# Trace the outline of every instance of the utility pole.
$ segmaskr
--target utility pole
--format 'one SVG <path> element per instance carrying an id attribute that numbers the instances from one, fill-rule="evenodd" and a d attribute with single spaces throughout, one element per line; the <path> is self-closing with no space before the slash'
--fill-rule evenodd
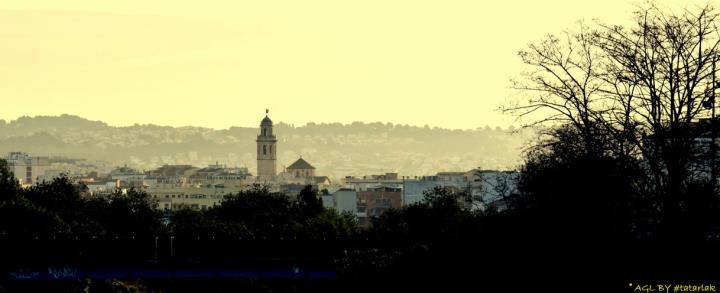
<path id="1" fill-rule="evenodd" d="M 170 236 L 170 256 L 171 258 L 174 257 L 174 236 Z"/>
<path id="2" fill-rule="evenodd" d="M 154 260 L 157 261 L 158 259 L 158 243 L 159 237 L 157 236 L 155 236 L 154 241 Z"/>
<path id="3" fill-rule="evenodd" d="M 715 110 L 716 106 L 715 102 L 716 94 L 715 92 L 717 87 L 716 76 L 716 70 L 717 54 L 714 53 L 712 61 L 712 89 L 710 105 L 711 107 L 711 143 L 710 147 L 711 157 L 711 184 L 714 193 L 717 183 L 717 168 L 716 163 L 717 151 L 716 136 L 717 138 L 716 125 L 716 121 Z"/>
<path id="4" fill-rule="evenodd" d="M 702 104 L 705 109 L 711 109 L 711 117 L 709 125 L 710 129 L 709 149 L 710 161 L 710 183 L 714 192 L 718 183 L 717 180 L 718 173 L 717 166 L 717 146 L 716 139 L 717 135 L 716 116 L 715 112 L 716 89 L 720 87 L 716 79 L 716 72 L 717 54 L 714 52 L 712 59 L 711 68 L 712 72 L 711 81 L 711 85 L 706 90 L 705 95 L 706 99 Z M 705 126 L 701 126 L 701 128 Z"/>

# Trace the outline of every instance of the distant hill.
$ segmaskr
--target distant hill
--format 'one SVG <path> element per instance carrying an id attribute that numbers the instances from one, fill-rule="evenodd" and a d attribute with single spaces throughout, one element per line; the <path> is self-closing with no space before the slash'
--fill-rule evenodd
<path id="1" fill-rule="evenodd" d="M 283 123 L 276 123 L 275 130 L 278 140 L 278 169 L 290 164 L 301 155 L 318 169 L 316 173 L 338 178 L 350 175 L 358 176 L 394 171 L 408 176 L 433 174 L 438 171 L 465 170 L 475 167 L 507 169 L 516 167 L 520 162 L 521 149 L 532 134 L 528 131 L 512 134 L 510 130 L 486 127 L 473 130 L 458 130 L 377 123 L 355 122 L 351 124 L 334 123 L 326 124 L 310 123 L 304 126 L 296 127 Z M 231 166 L 244 165 L 255 172 L 255 139 L 258 131 L 256 127 L 233 127 L 221 130 L 199 127 L 172 127 L 152 125 L 138 125 L 123 127 L 114 127 L 99 121 L 91 121 L 74 115 L 53 116 L 24 117 L 8 122 L 0 119 L 0 153 L 23 151 L 38 155 L 62 156 L 106 161 L 118 165 L 124 164 L 141 169 L 151 169 L 164 164 L 190 164 L 201 166 L 217 162 Z"/>

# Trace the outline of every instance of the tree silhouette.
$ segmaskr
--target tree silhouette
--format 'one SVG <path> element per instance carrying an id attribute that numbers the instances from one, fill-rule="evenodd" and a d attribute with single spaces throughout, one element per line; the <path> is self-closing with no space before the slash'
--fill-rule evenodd
<path id="1" fill-rule="evenodd" d="M 323 209 L 322 203 L 316 192 L 311 185 L 307 185 L 302 189 L 298 195 L 297 202 L 301 212 L 303 213 L 305 217 L 312 217 L 320 213 Z"/>
<path id="2" fill-rule="evenodd" d="M 710 6 L 693 11 L 687 10 L 679 15 L 665 12 L 652 5 L 635 13 L 635 24 L 627 27 L 600 24 L 595 26 L 581 25 L 577 32 L 568 32 L 560 37 L 553 36 L 520 52 L 520 57 L 529 69 L 521 79 L 513 82 L 514 87 L 526 93 L 524 101 L 505 109 L 522 117 L 540 116 L 533 122 L 553 126 L 545 135 L 564 142 L 564 151 L 582 155 L 571 159 L 577 162 L 596 162 L 608 159 L 627 169 L 632 169 L 634 174 L 633 193 L 641 196 L 647 210 L 655 210 L 657 232 L 667 239 L 672 239 L 686 230 L 684 218 L 688 217 L 687 202 L 698 189 L 690 188 L 697 184 L 715 184 L 714 154 L 707 155 L 707 148 L 700 147 L 700 138 L 714 132 L 714 121 L 707 127 L 702 119 L 710 117 L 714 103 L 715 80 L 720 32 L 715 24 L 718 16 Z M 712 176 L 698 177 L 695 173 L 713 169 Z M 575 142 L 570 141 L 563 135 L 572 135 Z M 572 129 L 556 131 L 559 127 Z"/>
<path id="3" fill-rule="evenodd" d="M 4 159 L 0 159 L 0 200 L 9 200 L 16 196 L 20 187 L 17 180 L 9 169 L 7 163 Z"/>

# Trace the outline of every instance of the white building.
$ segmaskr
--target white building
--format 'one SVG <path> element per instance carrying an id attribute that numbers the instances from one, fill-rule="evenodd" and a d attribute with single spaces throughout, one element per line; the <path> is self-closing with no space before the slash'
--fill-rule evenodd
<path id="1" fill-rule="evenodd" d="M 110 178 L 114 180 L 119 180 L 122 185 L 129 186 L 141 187 L 143 186 L 146 175 L 138 171 L 133 169 L 125 166 L 114 169 L 110 173 Z"/>
<path id="2" fill-rule="evenodd" d="M 403 184 L 403 179 L 398 179 L 398 173 L 386 173 L 382 175 L 374 175 L 364 176 L 361 178 L 352 177 L 350 176 L 345 178 L 345 188 L 352 189 L 358 191 L 364 191 L 382 186 L 401 188 Z"/>
<path id="3" fill-rule="evenodd" d="M 38 178 L 43 176 L 49 164 L 47 157 L 34 157 L 26 153 L 20 152 L 12 152 L 5 158 L 7 162 L 9 170 L 12 172 L 21 185 L 28 186 L 37 182 Z"/>
<path id="4" fill-rule="evenodd" d="M 475 206 L 483 209 L 485 204 L 490 204 L 517 191 L 517 183 L 518 173 L 513 171 L 503 171 L 481 170 L 474 169 L 466 172 L 440 172 L 433 176 L 423 176 L 412 179 L 405 179 L 403 183 L 403 206 L 421 202 L 424 196 L 424 192 L 430 190 L 435 187 L 451 187 L 455 189 L 470 192 L 474 199 L 479 199 L 478 205 Z"/>
<path id="5" fill-rule="evenodd" d="M 336 210 L 340 213 L 344 212 L 348 212 L 356 214 L 357 210 L 357 193 L 355 190 L 343 188 L 338 190 L 330 195 L 322 195 L 323 206 L 328 208 L 332 208 Z"/>
<path id="6" fill-rule="evenodd" d="M 106 194 L 112 193 L 116 191 L 120 188 L 120 179 L 111 179 L 109 180 L 87 181 L 82 181 L 86 188 L 87 188 L 87 192 L 91 195 Z"/>
<path id="7" fill-rule="evenodd" d="M 334 209 L 334 205 L 335 205 L 333 196 L 331 195 L 322 195 L 321 198 L 323 206 L 324 207 L 330 209 Z"/>
<path id="8" fill-rule="evenodd" d="M 225 195 L 188 194 L 167 194 L 165 195 L 153 195 L 153 199 L 157 200 L 158 204 L 157 208 L 161 210 L 179 210 L 183 209 L 200 210 L 205 210 L 221 204 Z"/>
<path id="9" fill-rule="evenodd" d="M 341 212 L 356 212 L 357 208 L 357 192 L 354 190 L 345 189 L 341 189 L 333 193 L 334 203 L 335 209 Z"/>

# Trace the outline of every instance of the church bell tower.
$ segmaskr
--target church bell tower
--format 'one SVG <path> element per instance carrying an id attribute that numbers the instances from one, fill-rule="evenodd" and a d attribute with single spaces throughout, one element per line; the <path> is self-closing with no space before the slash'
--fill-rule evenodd
<path id="1" fill-rule="evenodd" d="M 262 119 L 260 126 L 260 132 L 257 137 L 257 175 L 259 180 L 269 181 L 273 180 L 277 174 L 276 167 L 276 155 L 277 151 L 276 146 L 277 141 L 275 136 L 273 133 L 273 122 L 268 116 L 269 110 L 266 108 L 266 115 L 264 119 Z"/>

